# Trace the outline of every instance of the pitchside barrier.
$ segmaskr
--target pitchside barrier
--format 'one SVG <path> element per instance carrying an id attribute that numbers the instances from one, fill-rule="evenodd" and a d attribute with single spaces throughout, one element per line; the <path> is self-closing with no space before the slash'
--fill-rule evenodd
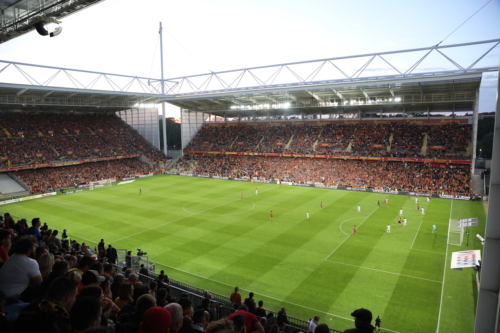
<path id="1" fill-rule="evenodd" d="M 178 300 L 185 293 L 189 294 L 193 309 L 194 309 L 201 305 L 204 298 L 204 294 L 205 290 L 171 278 L 169 277 L 171 297 Z M 213 321 L 218 320 L 226 317 L 235 311 L 231 306 L 231 303 L 229 297 L 222 295 L 210 292 L 214 306 L 210 309 L 216 313 L 216 318 L 210 320 Z M 293 317 L 287 316 L 292 330 L 299 330 L 302 332 L 307 332 L 308 322 L 304 320 L 298 319 Z M 139 280 L 146 284 L 156 280 L 159 275 L 155 273 L 152 273 L 148 276 L 141 274 L 136 271 L 139 276 Z M 121 271 L 124 266 L 123 264 L 118 264 L 114 266 L 117 268 L 117 272 Z M 267 313 L 273 313 L 275 319 L 278 313 L 270 310 L 266 309 Z M 340 331 L 329 328 L 331 333 L 343 333 Z"/>
<path id="2" fill-rule="evenodd" d="M 238 178 L 226 177 L 207 175 L 186 173 L 166 172 L 166 174 L 186 176 L 219 179 L 259 183 L 263 183 L 285 185 L 293 186 L 310 187 L 333 189 L 353 191 L 378 193 L 389 194 L 408 195 L 415 196 L 450 199 L 465 200 L 476 200 L 481 201 L 482 197 L 480 196 L 474 197 L 442 194 L 435 194 L 415 192 L 400 191 L 389 188 L 380 189 L 366 188 L 347 187 L 331 185 L 326 185 L 322 183 L 312 183 L 314 182 L 301 183 L 273 180 Z"/>

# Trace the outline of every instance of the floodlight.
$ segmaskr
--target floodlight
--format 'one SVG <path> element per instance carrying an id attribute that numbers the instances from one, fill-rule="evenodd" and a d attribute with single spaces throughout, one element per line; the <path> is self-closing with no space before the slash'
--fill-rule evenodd
<path id="1" fill-rule="evenodd" d="M 290 106 L 290 103 L 286 102 L 285 104 L 284 102 L 284 107 L 287 108 L 291 107 Z"/>

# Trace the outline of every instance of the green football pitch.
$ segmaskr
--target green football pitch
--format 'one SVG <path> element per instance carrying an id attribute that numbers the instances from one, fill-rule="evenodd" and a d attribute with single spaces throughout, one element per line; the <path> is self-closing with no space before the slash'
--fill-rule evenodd
<path id="1" fill-rule="evenodd" d="M 418 212 L 413 196 L 410 201 L 406 196 L 335 190 L 165 175 L 136 180 L 132 183 L 97 189 L 0 206 L 1 211 L 11 213 L 17 219 L 39 217 L 53 229 L 67 229 L 70 236 L 93 246 L 102 238 L 116 248 L 133 250 L 140 248 L 172 278 L 227 296 L 238 285 L 244 298 L 252 290 L 256 300 L 263 300 L 266 308 L 276 311 L 285 306 L 289 316 L 304 319 L 317 315 L 330 327 L 341 331 L 353 327 L 352 310 L 363 307 L 370 309 L 375 317 L 381 315 L 383 332 L 473 332 L 477 294 L 475 273 L 472 268 L 459 271 L 450 269 L 451 253 L 458 250 L 482 248 L 475 234 L 484 235 L 485 212 L 481 202 L 468 202 L 457 200 L 418 198 L 427 215 Z M 449 219 L 479 217 L 480 226 L 471 228 L 468 248 L 465 237 L 462 246 L 447 245 Z M 400 208 L 409 222 L 407 226 L 397 226 Z M 431 233 L 432 224 L 437 226 L 437 233 Z M 353 225 L 357 225 L 357 233 L 352 235 Z M 388 206 L 382 203 L 387 196 Z M 392 233 L 386 232 L 389 223 Z M 270 210 L 275 217 L 270 220 Z"/>

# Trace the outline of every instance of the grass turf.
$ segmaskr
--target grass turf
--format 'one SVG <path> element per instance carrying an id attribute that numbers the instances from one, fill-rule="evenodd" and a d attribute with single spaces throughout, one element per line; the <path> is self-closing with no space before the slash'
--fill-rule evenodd
<path id="1" fill-rule="evenodd" d="M 482 249 L 474 234 L 484 234 L 485 215 L 482 203 L 440 199 L 434 199 L 429 203 L 423 198 L 418 199 L 427 214 L 423 216 L 416 208 L 413 196 L 410 201 L 406 196 L 300 187 L 164 175 L 138 180 L 131 184 L 117 185 L 74 194 L 63 195 L 1 206 L 0 210 L 9 212 L 17 218 L 39 217 L 53 229 L 67 229 L 71 237 L 95 246 L 101 238 L 116 248 L 141 249 L 148 252 L 149 259 L 157 263 L 157 269 L 164 268 L 170 277 L 228 296 L 235 285 L 239 285 L 243 298 L 250 291 L 254 291 L 256 300 L 264 300 L 265 307 L 276 311 L 283 307 L 287 308 L 289 316 L 308 319 L 317 314 L 332 328 L 342 330 L 354 327 L 350 312 L 361 307 L 370 309 L 375 317 L 380 314 L 383 330 L 390 332 L 439 332 L 471 332 L 473 328 L 477 295 L 473 269 L 458 271 L 449 269 L 451 252 L 466 249 Z M 447 245 L 448 220 L 455 219 L 479 216 L 480 226 L 471 228 L 470 247 Z M 408 227 L 398 226 L 399 209 L 403 209 L 408 222 Z M 387 196 L 390 204 L 377 206 Z M 437 233 L 431 234 L 432 224 L 438 225 Z M 354 224 L 358 227 L 357 235 L 351 234 Z M 386 224 L 391 224 L 391 234 L 386 233 Z M 272 209 L 274 220 L 268 217 Z M 311 219 L 305 219 L 308 210 Z M 362 212 L 356 212 L 359 204 Z"/>

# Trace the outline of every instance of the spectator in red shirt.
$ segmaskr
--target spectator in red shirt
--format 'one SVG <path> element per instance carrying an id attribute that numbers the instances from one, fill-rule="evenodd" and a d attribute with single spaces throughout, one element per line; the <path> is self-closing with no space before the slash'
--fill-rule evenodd
<path id="1" fill-rule="evenodd" d="M 260 322 L 255 315 L 249 312 L 248 313 L 248 308 L 246 305 L 242 305 L 237 309 L 239 310 L 235 312 L 227 317 L 230 321 L 233 317 L 239 314 L 243 315 L 245 319 L 245 322 L 246 332 L 254 332 L 256 331 L 264 333 L 264 329 Z"/>
<path id="2" fill-rule="evenodd" d="M 242 302 L 241 297 L 241 296 L 239 293 L 239 286 L 238 288 L 236 285 L 235 290 L 230 296 L 230 302 L 231 302 L 234 309 L 238 309 Z"/>

